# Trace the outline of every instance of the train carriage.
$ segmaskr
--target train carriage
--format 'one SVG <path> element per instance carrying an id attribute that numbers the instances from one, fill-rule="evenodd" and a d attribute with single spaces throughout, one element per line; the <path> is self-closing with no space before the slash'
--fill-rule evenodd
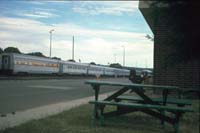
<path id="1" fill-rule="evenodd" d="M 94 65 L 89 64 L 88 69 L 88 75 L 104 75 L 105 72 L 103 71 L 105 71 L 104 68 L 105 67 Z"/>
<path id="2" fill-rule="evenodd" d="M 114 68 L 109 67 L 105 67 L 105 75 L 110 76 L 114 76 Z"/>
<path id="3" fill-rule="evenodd" d="M 21 73 L 46 74 L 58 73 L 59 71 L 59 64 L 58 60 L 55 60 L 47 58 L 33 56 L 20 54 L 8 53 L 6 54 L 2 54 L 2 71 L 4 71 L 6 73 L 10 73 L 14 74 Z"/>
<path id="4" fill-rule="evenodd" d="M 79 63 L 72 62 L 66 61 L 61 61 L 61 63 L 60 63 L 62 67 L 60 69 L 60 73 L 65 74 L 73 74 L 80 75 L 78 74 L 82 75 L 86 75 L 87 73 L 88 66 L 87 64 Z"/>
<path id="5" fill-rule="evenodd" d="M 118 68 L 114 68 L 115 77 L 116 76 L 129 76 L 130 72 L 130 70 L 122 69 Z"/>

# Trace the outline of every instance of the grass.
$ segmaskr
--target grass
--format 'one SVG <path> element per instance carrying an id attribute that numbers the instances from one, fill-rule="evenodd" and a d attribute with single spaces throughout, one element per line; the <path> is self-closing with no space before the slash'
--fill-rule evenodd
<path id="1" fill-rule="evenodd" d="M 33 120 L 22 125 L 7 129 L 3 131 L 0 131 L 0 133 L 161 133 L 159 132 L 171 133 L 174 131 L 172 125 L 166 124 L 164 129 L 160 124 L 160 121 L 152 117 L 139 112 L 132 113 L 127 115 L 122 115 L 124 116 L 110 118 L 105 120 L 105 125 L 107 126 L 102 127 L 98 125 L 94 125 L 92 117 L 93 111 L 93 106 L 87 104 L 64 112 L 57 115 L 51 116 L 43 119 L 37 120 Z M 199 108 L 199 101 L 194 101 L 193 108 L 197 111 L 194 113 L 186 113 L 182 118 L 180 124 L 180 133 L 199 133 L 199 115 L 200 117 Z M 110 111 L 113 108 L 109 108 Z"/>

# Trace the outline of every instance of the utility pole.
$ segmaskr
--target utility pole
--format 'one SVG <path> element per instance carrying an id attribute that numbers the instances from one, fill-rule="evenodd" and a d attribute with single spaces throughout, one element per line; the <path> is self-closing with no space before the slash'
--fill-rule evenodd
<path id="1" fill-rule="evenodd" d="M 125 46 L 121 46 L 123 47 L 123 65 L 125 68 Z"/>
<path id="2" fill-rule="evenodd" d="M 145 66 L 147 69 L 147 59 L 145 59 Z"/>
<path id="3" fill-rule="evenodd" d="M 116 63 L 116 54 L 114 54 L 114 63 Z"/>
<path id="4" fill-rule="evenodd" d="M 50 35 L 50 53 L 49 57 L 51 58 L 51 54 L 52 42 L 52 32 L 56 30 L 53 29 L 49 31 Z"/>
<path id="5" fill-rule="evenodd" d="M 74 35 L 72 38 L 72 58 L 74 61 Z"/>

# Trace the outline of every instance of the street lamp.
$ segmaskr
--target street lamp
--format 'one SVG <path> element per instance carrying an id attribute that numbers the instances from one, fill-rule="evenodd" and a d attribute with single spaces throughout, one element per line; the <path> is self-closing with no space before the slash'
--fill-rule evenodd
<path id="1" fill-rule="evenodd" d="M 52 32 L 56 30 L 53 29 L 49 31 L 50 35 L 50 56 L 51 58 L 51 53 L 52 41 Z"/>
<path id="2" fill-rule="evenodd" d="M 74 36 L 72 36 L 72 60 L 74 60 Z"/>
<path id="3" fill-rule="evenodd" d="M 123 65 L 125 68 L 125 46 L 121 46 L 123 47 Z"/>

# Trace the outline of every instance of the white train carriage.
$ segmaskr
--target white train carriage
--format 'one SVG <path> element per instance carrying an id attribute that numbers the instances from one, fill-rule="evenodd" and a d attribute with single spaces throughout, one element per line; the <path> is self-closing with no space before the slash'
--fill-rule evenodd
<path id="1" fill-rule="evenodd" d="M 105 67 L 105 75 L 110 76 L 114 76 L 114 68 L 109 67 Z"/>
<path id="2" fill-rule="evenodd" d="M 88 75 L 104 75 L 105 71 L 104 73 L 105 69 L 104 71 L 105 68 L 101 66 L 93 65 L 89 64 L 91 65 L 88 65 Z"/>
<path id="3" fill-rule="evenodd" d="M 67 61 L 64 61 L 60 62 L 60 73 L 63 74 L 69 74 L 82 75 L 86 75 L 87 73 L 88 66 L 87 64 L 72 62 Z"/>
<path id="4" fill-rule="evenodd" d="M 129 76 L 130 72 L 130 70 L 124 69 L 114 68 L 115 77 L 116 76 Z"/>
<path id="5" fill-rule="evenodd" d="M 58 73 L 59 71 L 59 61 L 57 60 L 46 58 L 33 56 L 20 54 L 8 53 L 6 54 L 2 54 L 2 70 L 8 72 L 15 74 L 20 73 L 25 73 L 42 74 L 47 74 Z"/>
<path id="6" fill-rule="evenodd" d="M 129 76 L 130 74 L 130 70 L 126 70 L 128 69 L 124 70 L 123 69 L 124 76 Z"/>

